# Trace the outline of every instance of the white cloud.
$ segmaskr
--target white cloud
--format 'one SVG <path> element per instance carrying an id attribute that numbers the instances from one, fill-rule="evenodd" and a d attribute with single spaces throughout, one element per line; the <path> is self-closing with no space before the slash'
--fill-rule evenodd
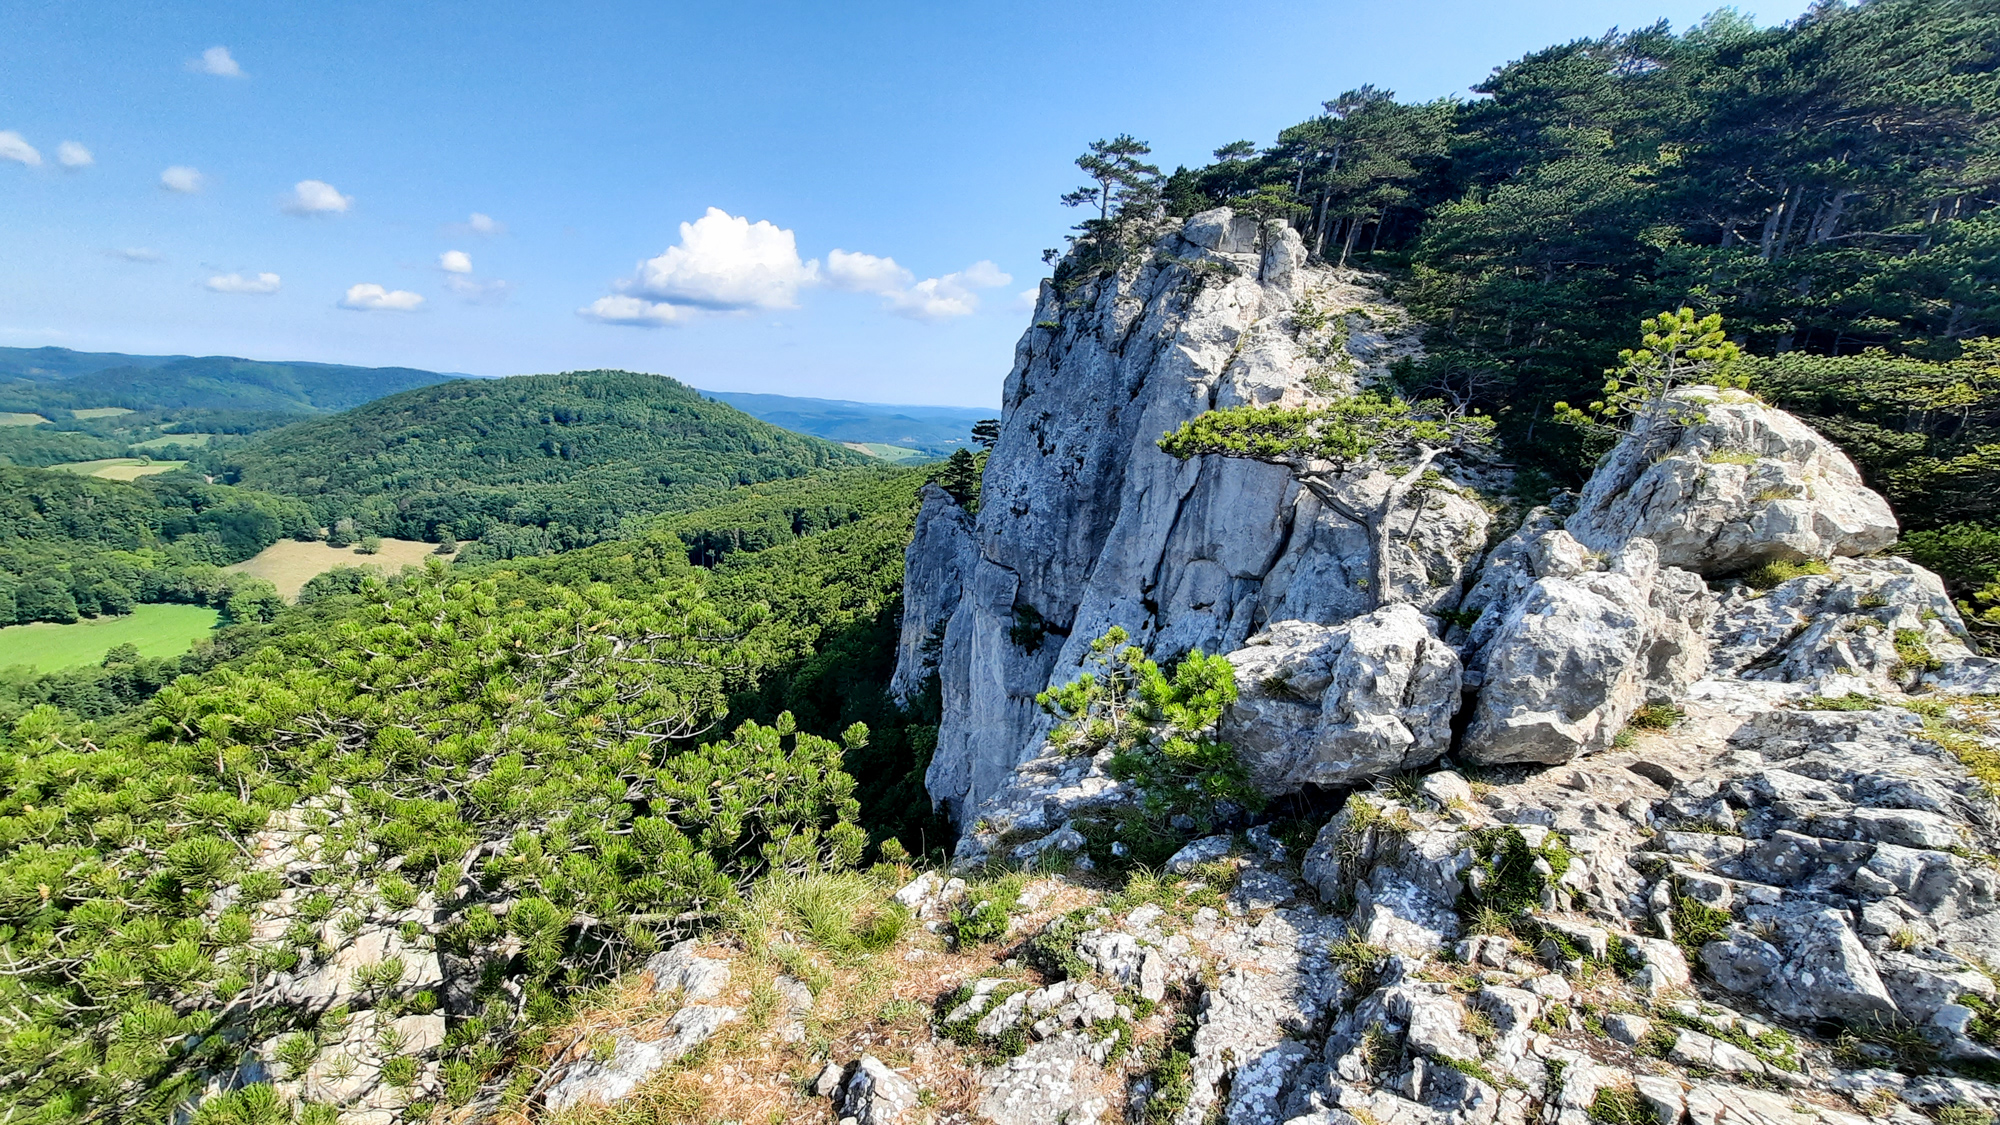
<path id="1" fill-rule="evenodd" d="M 219 293 L 255 295 L 268 295 L 277 292 L 280 287 L 280 277 L 277 273 L 263 272 L 252 276 L 240 273 L 233 273 L 211 277 L 205 284 L 209 290 Z"/>
<path id="2" fill-rule="evenodd" d="M 142 247 L 130 247 L 113 250 L 111 253 L 124 260 L 137 263 L 156 263 L 162 260 L 162 256 L 156 251 L 150 248 Z"/>
<path id="3" fill-rule="evenodd" d="M 80 143 L 70 140 L 64 140 L 57 147 L 57 161 L 66 168 L 80 168 L 94 165 L 94 156 L 88 148 Z"/>
<path id="4" fill-rule="evenodd" d="M 694 312 L 686 307 L 629 296 L 606 296 L 579 310 L 579 315 L 606 323 L 645 327 L 656 327 L 680 323 L 690 318 Z"/>
<path id="5" fill-rule="evenodd" d="M 991 262 L 983 260 L 960 271 L 916 282 L 913 273 L 889 258 L 835 249 L 828 256 L 827 278 L 836 288 L 879 295 L 885 299 L 884 307 L 893 313 L 919 320 L 942 320 L 976 313 L 979 301 L 975 290 L 1003 286 L 1013 279 Z"/>
<path id="6" fill-rule="evenodd" d="M 800 261 L 794 233 L 764 220 L 754 223 L 711 206 L 700 220 L 680 224 L 681 243 L 642 263 L 628 290 L 650 300 L 723 311 L 796 307 L 796 290 L 815 283 L 819 263 Z"/>
<path id="7" fill-rule="evenodd" d="M 165 189 L 179 193 L 190 194 L 201 191 L 204 183 L 204 176 L 196 169 L 189 166 L 171 166 L 163 171 L 160 178 L 161 186 Z"/>
<path id="8" fill-rule="evenodd" d="M 827 278 L 834 287 L 850 291 L 883 294 L 904 290 L 915 281 L 914 274 L 890 258 L 836 249 L 829 253 L 827 261 Z"/>
<path id="9" fill-rule="evenodd" d="M 17 132 L 10 130 L 0 131 L 0 159 L 12 160 L 28 166 L 39 166 L 42 162 L 41 154 Z"/>
<path id="10" fill-rule="evenodd" d="M 472 267 L 469 255 L 462 251 L 456 250 L 448 250 L 440 255 L 438 263 L 440 268 L 452 274 L 466 275 L 472 273 Z"/>
<path id="11" fill-rule="evenodd" d="M 487 236 L 494 236 L 505 232 L 505 224 L 496 221 L 489 215 L 477 212 L 472 212 L 465 226 L 470 232 Z"/>
<path id="12" fill-rule="evenodd" d="M 504 280 L 494 279 L 482 281 L 456 274 L 449 274 L 444 279 L 444 286 L 465 299 L 470 304 L 502 304 L 511 289 L 511 283 Z"/>
<path id="13" fill-rule="evenodd" d="M 282 208 L 288 213 L 303 216 L 325 213 L 346 213 L 353 202 L 353 196 L 343 195 L 329 183 L 317 180 L 306 180 L 296 183 L 292 195 L 287 198 Z"/>
<path id="14" fill-rule="evenodd" d="M 358 311 L 413 311 L 421 306 L 425 300 L 421 295 L 405 290 L 388 290 L 379 284 L 361 283 L 349 287 L 339 306 L 346 309 Z"/>
<path id="15" fill-rule="evenodd" d="M 1017 294 L 1013 304 L 1016 310 L 1026 312 L 1031 311 L 1038 305 L 1040 296 L 1040 285 L 1022 291 Z"/>
<path id="16" fill-rule="evenodd" d="M 243 77 L 244 73 L 237 62 L 233 57 L 227 47 L 218 45 L 205 50 L 198 59 L 189 60 L 188 65 L 190 70 L 221 77 Z"/>

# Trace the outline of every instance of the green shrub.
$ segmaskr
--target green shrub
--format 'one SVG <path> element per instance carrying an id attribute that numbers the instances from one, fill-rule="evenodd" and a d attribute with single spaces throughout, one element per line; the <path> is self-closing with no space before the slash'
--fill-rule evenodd
<path id="1" fill-rule="evenodd" d="M 1073 755 L 1094 754 L 1108 747 L 1113 751 L 1110 773 L 1140 790 L 1140 808 L 1158 824 L 1183 814 L 1195 820 L 1198 833 L 1214 828 L 1218 803 L 1228 802 L 1247 809 L 1261 809 L 1264 798 L 1249 783 L 1247 769 L 1230 746 L 1215 737 L 1224 709 L 1237 698 L 1233 669 L 1225 658 L 1192 651 L 1168 674 L 1131 644 L 1124 629 L 1115 627 L 1092 643 L 1089 669 L 1069 684 L 1040 693 L 1036 701 L 1059 721 L 1049 736 L 1052 744 Z"/>
<path id="2" fill-rule="evenodd" d="M 1787 581 L 1810 575 L 1823 575 L 1831 572 L 1825 560 L 1809 559 L 1800 562 L 1784 561 L 1773 561 L 1765 563 L 1745 573 L 1742 577 L 1745 584 L 1756 590 L 1767 590 Z"/>

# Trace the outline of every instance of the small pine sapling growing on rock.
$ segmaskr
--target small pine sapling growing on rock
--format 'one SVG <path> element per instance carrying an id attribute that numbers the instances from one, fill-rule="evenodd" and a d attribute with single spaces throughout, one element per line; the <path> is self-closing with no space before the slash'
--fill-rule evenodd
<path id="1" fill-rule="evenodd" d="M 1719 313 L 1698 318 L 1692 309 L 1685 307 L 1642 320 L 1642 347 L 1620 351 L 1619 366 L 1606 371 L 1602 397 L 1580 408 L 1561 401 L 1552 408 L 1557 421 L 1602 434 L 1617 435 L 1659 418 L 1681 426 L 1704 420 L 1698 408 L 1668 398 L 1679 387 L 1698 384 L 1741 390 L 1748 387 L 1748 376 L 1734 373 L 1742 356 L 1738 346 L 1726 338 Z"/>
<path id="2" fill-rule="evenodd" d="M 1059 722 L 1049 736 L 1053 744 L 1079 757 L 1111 748 L 1110 774 L 1141 789 L 1145 813 L 1161 822 L 1186 814 L 1205 827 L 1213 820 L 1216 803 L 1226 801 L 1248 808 L 1261 807 L 1262 797 L 1249 785 L 1247 769 L 1230 746 L 1215 737 L 1224 709 L 1238 697 L 1232 667 L 1224 657 L 1191 652 L 1168 674 L 1130 643 L 1127 631 L 1116 626 L 1094 641 L 1089 662 L 1096 667 L 1066 685 L 1039 693 L 1036 701 Z"/>
<path id="3" fill-rule="evenodd" d="M 1369 540 L 1371 559 L 1370 596 L 1374 608 L 1397 598 L 1392 585 L 1393 563 L 1388 521 L 1425 479 L 1439 455 L 1489 441 L 1494 422 L 1488 416 L 1460 414 L 1439 400 L 1413 402 L 1395 397 L 1363 393 L 1315 407 L 1244 406 L 1209 411 L 1190 420 L 1158 441 L 1162 451 L 1181 460 L 1209 454 L 1282 465 L 1329 510 L 1362 528 Z M 1379 472 L 1391 475 L 1390 485 L 1370 507 L 1357 502 L 1348 486 Z"/>

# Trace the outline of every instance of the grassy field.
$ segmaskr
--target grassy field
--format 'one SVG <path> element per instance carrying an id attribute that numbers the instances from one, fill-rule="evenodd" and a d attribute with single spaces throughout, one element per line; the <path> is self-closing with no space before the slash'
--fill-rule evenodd
<path id="1" fill-rule="evenodd" d="M 35 623 L 0 628 L 0 667 L 26 664 L 42 672 L 99 662 L 112 647 L 130 642 L 143 656 L 164 657 L 182 653 L 215 628 L 221 614 L 213 608 L 179 604 L 141 604 L 131 614 L 86 619 L 73 624 Z"/>
<path id="2" fill-rule="evenodd" d="M 116 480 L 131 481 L 143 476 L 168 472 L 186 465 L 186 461 L 169 460 L 151 461 L 129 458 L 110 458 L 79 462 L 57 464 L 48 467 L 52 470 Z"/>
<path id="3" fill-rule="evenodd" d="M 10 412 L 0 412 L 0 426 L 31 426 L 46 423 L 50 420 L 38 414 L 32 413 Z"/>
<path id="4" fill-rule="evenodd" d="M 913 463 L 934 460 L 931 456 L 919 450 L 875 442 L 846 442 L 842 443 L 848 448 L 891 463 Z"/>
<path id="5" fill-rule="evenodd" d="M 435 555 L 435 544 L 384 537 L 379 553 L 371 556 L 360 554 L 352 548 L 333 548 L 322 542 L 278 541 L 252 558 L 225 568 L 269 580 L 287 600 L 294 600 L 306 582 L 317 575 L 340 566 L 375 566 L 387 574 L 394 574 L 407 565 L 419 565 Z"/>
<path id="6" fill-rule="evenodd" d="M 169 434 L 130 444 L 133 449 L 150 449 L 163 448 L 170 445 L 178 445 L 195 447 L 208 445 L 217 435 L 206 433 L 189 433 L 185 434 Z"/>
<path id="7" fill-rule="evenodd" d="M 74 418 L 83 420 L 119 416 L 135 412 L 128 408 L 106 407 L 73 409 L 71 412 Z"/>

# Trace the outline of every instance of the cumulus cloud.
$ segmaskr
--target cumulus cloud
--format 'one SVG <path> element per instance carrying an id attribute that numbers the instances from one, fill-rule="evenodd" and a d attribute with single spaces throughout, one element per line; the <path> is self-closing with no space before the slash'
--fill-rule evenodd
<path id="1" fill-rule="evenodd" d="M 680 241 L 661 254 L 640 263 L 636 276 L 619 284 L 621 295 L 606 297 L 577 311 L 581 315 L 609 323 L 648 326 L 676 323 L 699 311 L 722 313 L 796 307 L 796 292 L 819 281 L 819 262 L 799 259 L 794 233 L 763 220 L 754 223 L 711 206 L 698 221 L 680 223 Z"/>
<path id="2" fill-rule="evenodd" d="M 452 274 L 467 275 L 473 272 L 469 255 L 462 251 L 456 250 L 448 250 L 440 255 L 438 263 L 440 268 Z"/>
<path id="3" fill-rule="evenodd" d="M 159 178 L 162 188 L 179 193 L 189 194 L 201 192 L 204 182 L 204 176 L 196 169 L 189 166 L 172 166 L 165 169 Z"/>
<path id="4" fill-rule="evenodd" d="M 128 247 L 110 251 L 113 255 L 126 261 L 138 263 L 156 263 L 162 260 L 162 256 L 154 249 L 143 247 Z"/>
<path id="5" fill-rule="evenodd" d="M 693 316 L 693 311 L 686 307 L 629 296 L 606 296 L 579 310 L 579 315 L 606 323 L 644 327 L 657 327 L 681 323 Z"/>
<path id="6" fill-rule="evenodd" d="M 65 167 L 73 169 L 87 167 L 94 164 L 94 156 L 88 148 L 80 143 L 70 140 L 64 140 L 57 147 L 57 161 Z"/>
<path id="7" fill-rule="evenodd" d="M 227 47 L 218 45 L 205 50 L 199 58 L 190 60 L 188 65 L 191 70 L 215 76 L 228 77 L 243 77 L 244 73 Z"/>
<path id="8" fill-rule="evenodd" d="M 277 292 L 280 287 L 280 275 L 270 272 L 262 272 L 253 276 L 241 273 L 233 273 L 211 277 L 205 284 L 207 289 L 219 293 L 253 295 L 269 295 Z"/>
<path id="9" fill-rule="evenodd" d="M 20 133 L 10 130 L 0 131 L 0 159 L 11 160 L 29 166 L 39 166 L 42 162 L 42 157 L 39 151 L 26 141 Z"/>
<path id="10" fill-rule="evenodd" d="M 505 225 L 496 221 L 489 215 L 477 212 L 472 212 L 465 226 L 470 232 L 482 235 L 491 236 L 500 234 L 505 232 Z"/>
<path id="11" fill-rule="evenodd" d="M 827 279 L 835 288 L 883 296 L 885 308 L 893 313 L 919 320 L 944 320 L 976 313 L 979 301 L 976 290 L 1006 286 L 1013 278 L 985 259 L 959 271 L 917 282 L 913 273 L 890 258 L 835 249 L 828 254 Z"/>
<path id="12" fill-rule="evenodd" d="M 796 307 L 796 290 L 817 280 L 818 262 L 800 261 L 794 233 L 763 220 L 755 223 L 711 206 L 700 220 L 680 224 L 681 243 L 642 263 L 629 291 L 649 300 L 723 311 Z"/>
<path id="13" fill-rule="evenodd" d="M 330 184 L 317 180 L 305 180 L 295 184 L 293 193 L 286 198 L 283 208 L 287 213 L 303 216 L 318 214 L 339 214 L 348 211 L 353 201 L 353 196 L 343 195 Z"/>
<path id="14" fill-rule="evenodd" d="M 828 255 L 826 272 L 829 283 L 837 288 L 856 292 L 883 293 L 902 290 L 915 282 L 914 274 L 890 258 L 835 249 Z"/>
<path id="15" fill-rule="evenodd" d="M 414 311 L 422 305 L 425 299 L 419 294 L 404 290 L 388 290 L 382 285 L 371 283 L 361 283 L 350 286 L 339 304 L 341 308 L 357 311 Z"/>

